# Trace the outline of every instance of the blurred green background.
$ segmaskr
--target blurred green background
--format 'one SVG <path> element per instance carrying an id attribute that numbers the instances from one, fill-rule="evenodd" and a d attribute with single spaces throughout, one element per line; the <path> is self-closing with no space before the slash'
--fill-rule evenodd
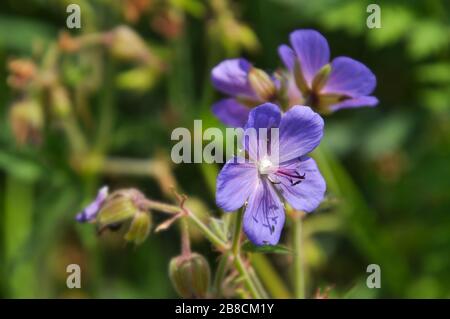
<path id="1" fill-rule="evenodd" d="M 329 188 L 328 201 L 305 221 L 305 240 L 308 295 L 313 297 L 317 288 L 331 288 L 329 296 L 344 298 L 400 297 L 405 298 L 449 298 L 450 294 L 450 35 L 449 1 L 380 1 L 382 29 L 368 29 L 366 6 L 373 1 L 297 0 L 204 1 L 198 0 L 58 1 L 31 0 L 21 1 L 4 0 L 0 7 L 0 298 L 40 297 L 147 298 L 176 297 L 166 273 L 170 257 L 180 254 L 177 228 L 151 236 L 139 247 L 126 246 L 119 234 L 107 232 L 97 237 L 94 226 L 75 224 L 74 217 L 93 197 L 100 186 L 109 185 L 111 189 L 136 186 L 153 199 L 170 200 L 169 184 L 174 184 L 193 199 L 198 211 L 221 214 L 214 204 L 214 182 L 219 166 L 204 164 L 170 166 L 171 132 L 176 126 L 193 127 L 193 119 L 203 118 L 203 126 L 221 126 L 210 112 L 210 106 L 219 96 L 208 81 L 211 68 L 225 57 L 245 56 L 261 68 L 272 71 L 281 65 L 277 55 L 277 46 L 288 41 L 289 33 L 298 28 L 315 28 L 329 40 L 332 57 L 343 55 L 362 61 L 376 74 L 378 82 L 375 94 L 381 102 L 377 108 L 340 111 L 327 118 L 322 153 L 316 156 Z M 78 263 L 82 269 L 82 289 L 66 289 L 66 265 Z M 365 284 L 367 264 L 381 265 L 382 289 L 368 289 Z M 81 29 L 66 29 L 66 6 L 77 2 L 81 7 Z M 277 258 L 267 255 L 284 280 L 289 283 L 289 274 L 285 272 L 290 257 Z M 208 255 L 213 266 L 217 258 L 207 243 L 197 239 L 194 249 Z M 19 103 L 26 103 L 36 114 L 23 113 Z M 86 47 L 77 50 L 77 37 L 85 39 Z M 155 224 L 163 219 L 159 216 L 154 216 Z"/>

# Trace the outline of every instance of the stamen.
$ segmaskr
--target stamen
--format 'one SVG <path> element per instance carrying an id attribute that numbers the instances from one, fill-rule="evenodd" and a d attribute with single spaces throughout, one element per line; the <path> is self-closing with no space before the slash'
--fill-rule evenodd
<path id="1" fill-rule="evenodd" d="M 292 187 L 300 183 L 306 178 L 306 174 L 301 174 L 295 170 L 278 170 L 276 173 L 285 177 L 290 181 Z"/>

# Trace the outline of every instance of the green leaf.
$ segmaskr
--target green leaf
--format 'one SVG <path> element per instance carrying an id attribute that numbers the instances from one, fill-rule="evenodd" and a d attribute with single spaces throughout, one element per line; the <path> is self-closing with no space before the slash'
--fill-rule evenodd
<path id="1" fill-rule="evenodd" d="M 281 245 L 271 245 L 257 246 L 248 241 L 246 241 L 241 247 L 243 251 L 255 253 L 264 253 L 285 254 L 291 254 L 294 252 L 285 246 Z"/>
<path id="2" fill-rule="evenodd" d="M 15 16 L 0 15 L 0 47 L 6 47 L 4 48 L 30 53 L 32 50 L 32 46 L 36 41 L 40 41 L 43 44 L 49 43 L 51 38 L 57 34 L 56 29 L 46 23 L 36 20 Z"/>
<path id="3" fill-rule="evenodd" d="M 44 170 L 43 167 L 36 162 L 31 159 L 21 157 L 15 154 L 10 153 L 2 151 L 0 151 L 0 169 L 5 171 L 17 178 L 31 182 L 39 179 L 42 175 Z"/>

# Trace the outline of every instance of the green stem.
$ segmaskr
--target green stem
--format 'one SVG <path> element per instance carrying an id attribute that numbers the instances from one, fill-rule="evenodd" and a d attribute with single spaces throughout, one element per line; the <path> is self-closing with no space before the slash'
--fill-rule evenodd
<path id="1" fill-rule="evenodd" d="M 269 296 L 260 280 L 255 271 L 253 268 L 254 267 L 249 267 L 249 269 L 248 271 L 251 279 L 254 283 L 259 293 L 262 297 L 262 298 L 267 299 L 269 298 Z"/>
<path id="2" fill-rule="evenodd" d="M 216 297 L 222 297 L 222 283 L 226 273 L 228 262 L 229 257 L 229 253 L 224 253 L 220 258 L 217 268 L 214 280 L 213 287 Z"/>
<path id="3" fill-rule="evenodd" d="M 293 228 L 292 241 L 292 245 L 294 252 L 294 261 L 293 265 L 294 269 L 294 287 L 295 297 L 298 299 L 304 299 L 305 297 L 304 269 L 303 261 L 302 232 L 302 218 L 296 215 L 293 219 Z"/>
<path id="4" fill-rule="evenodd" d="M 262 297 L 259 293 L 252 280 L 239 254 L 238 256 L 234 256 L 234 264 L 240 274 L 244 280 L 246 286 L 250 293 L 253 298 L 258 299 L 262 299 Z"/>
<path id="5" fill-rule="evenodd" d="M 243 213 L 243 208 L 236 213 L 235 224 L 232 241 L 232 252 L 234 259 L 234 263 L 239 273 L 244 280 L 246 286 L 253 298 L 257 299 L 261 299 L 262 297 L 259 292 L 251 278 L 249 273 L 241 258 L 240 253 L 240 242 L 242 225 Z"/>
<path id="6" fill-rule="evenodd" d="M 201 221 L 197 216 L 191 212 L 187 210 L 183 210 L 181 207 L 173 205 L 158 202 L 150 200 L 145 200 L 144 205 L 149 209 L 151 209 L 166 213 L 171 214 L 187 213 L 187 217 L 198 227 L 205 237 L 209 240 L 219 249 L 223 251 L 229 248 L 226 242 L 225 242 L 211 231 L 208 226 Z"/>
<path id="7" fill-rule="evenodd" d="M 234 233 L 233 231 L 232 248 L 232 252 L 234 256 L 236 256 L 240 254 L 240 241 L 242 224 L 243 212 L 243 210 L 239 210 L 237 214 L 236 215 Z"/>
<path id="8" fill-rule="evenodd" d="M 191 254 L 191 250 L 189 232 L 187 220 L 183 218 L 181 221 L 182 227 L 181 235 L 182 237 L 181 243 L 182 249 L 182 255 L 185 256 L 190 256 Z"/>
<path id="9" fill-rule="evenodd" d="M 229 248 L 226 242 L 225 242 L 217 236 L 209 229 L 207 225 L 206 225 L 196 216 L 192 213 L 188 213 L 190 214 L 188 216 L 198 228 L 202 231 L 206 238 L 210 240 L 217 248 L 223 251 L 228 249 Z"/>
<path id="10" fill-rule="evenodd" d="M 66 135 L 73 153 L 76 154 L 82 154 L 86 152 L 87 148 L 87 144 L 84 136 L 73 114 L 71 114 L 69 118 L 62 120 L 62 127 Z"/>
<path id="11" fill-rule="evenodd" d="M 291 295 L 285 284 L 273 267 L 266 255 L 260 254 L 252 254 L 251 258 L 251 262 L 257 274 L 259 274 L 261 279 L 263 283 L 266 288 L 274 298 L 280 298 L 284 299 L 291 298 Z"/>

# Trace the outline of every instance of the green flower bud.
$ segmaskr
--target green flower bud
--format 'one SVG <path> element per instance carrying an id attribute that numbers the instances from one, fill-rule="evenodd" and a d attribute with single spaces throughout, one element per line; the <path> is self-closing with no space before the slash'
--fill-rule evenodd
<path id="1" fill-rule="evenodd" d="M 138 212 L 135 216 L 132 221 L 129 229 L 124 238 L 128 241 L 133 242 L 137 245 L 143 243 L 148 236 L 150 231 L 151 225 L 151 217 L 150 213 L 142 212 Z"/>
<path id="2" fill-rule="evenodd" d="M 14 103 L 11 108 L 9 116 L 14 136 L 18 144 L 24 144 L 28 142 L 37 143 L 41 142 L 41 133 L 44 122 L 44 117 L 42 107 L 37 101 L 30 99 L 26 99 L 22 101 Z"/>
<path id="3" fill-rule="evenodd" d="M 142 193 L 135 189 L 126 189 L 124 190 L 119 190 L 114 192 L 108 196 L 103 205 L 97 216 L 97 222 L 100 229 L 109 226 L 119 224 L 131 218 L 139 213 L 144 213 L 142 209 L 139 206 L 139 201 L 145 198 Z"/>
<path id="4" fill-rule="evenodd" d="M 137 61 L 141 61 L 146 62 L 150 57 L 150 52 L 146 44 L 142 38 L 132 29 L 127 26 L 119 26 L 112 31 L 108 40 L 110 44 L 111 51 L 112 55 L 119 59 Z"/>
<path id="5" fill-rule="evenodd" d="M 272 80 L 268 74 L 264 71 L 260 69 L 256 68 L 252 68 L 249 73 L 248 77 L 250 85 L 256 93 L 260 99 L 264 101 L 268 101 L 272 99 L 276 92 L 276 88 Z"/>
<path id="6" fill-rule="evenodd" d="M 169 265 L 169 276 L 174 287 L 178 294 L 183 298 L 205 298 L 209 287 L 210 279 L 210 268 L 206 259 L 198 253 L 193 253 L 186 256 L 181 255 L 172 259 Z"/>
<path id="7" fill-rule="evenodd" d="M 321 68 L 315 76 L 312 83 L 312 90 L 317 93 L 318 92 L 323 88 L 328 80 L 331 70 L 331 66 L 330 64 L 326 64 Z"/>
<path id="8" fill-rule="evenodd" d="M 51 102 L 52 110 L 55 116 L 59 118 L 66 118 L 70 113 L 72 108 L 71 103 L 68 92 L 66 88 L 60 85 L 55 85 L 57 86 L 52 87 L 50 93 Z"/>

